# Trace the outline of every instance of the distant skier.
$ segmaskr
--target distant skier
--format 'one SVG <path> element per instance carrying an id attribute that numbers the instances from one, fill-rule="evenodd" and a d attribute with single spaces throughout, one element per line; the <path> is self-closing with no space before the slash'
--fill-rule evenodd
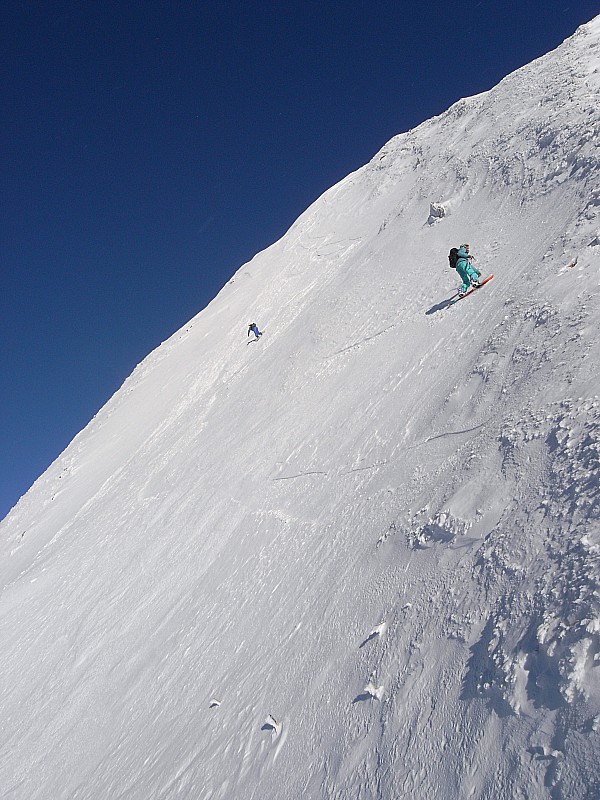
<path id="1" fill-rule="evenodd" d="M 254 341 L 258 339 L 263 334 L 259 330 L 256 324 L 256 323 L 253 322 L 249 324 L 248 333 L 247 335 L 249 336 L 251 332 L 255 334 L 255 339 Z"/>
<path id="2" fill-rule="evenodd" d="M 449 258 L 451 265 L 454 257 L 455 261 L 454 267 L 458 273 L 462 281 L 459 291 L 459 297 L 464 296 L 471 285 L 477 289 L 480 285 L 479 279 L 481 272 L 471 265 L 474 257 L 469 254 L 469 244 L 463 244 L 459 249 L 452 248 Z"/>

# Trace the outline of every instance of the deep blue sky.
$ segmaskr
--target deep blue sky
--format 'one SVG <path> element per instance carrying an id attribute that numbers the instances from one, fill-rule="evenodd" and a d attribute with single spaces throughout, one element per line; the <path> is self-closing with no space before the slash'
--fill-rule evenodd
<path id="1" fill-rule="evenodd" d="M 2 2 L 0 29 L 2 171 L 0 237 L 2 259 L 0 395 L 0 519 L 96 413 L 143 357 L 205 306 L 240 265 L 281 236 L 302 211 L 328 187 L 370 159 L 391 137 L 446 109 L 455 100 L 491 88 L 505 75 L 551 49 L 600 11 L 598 0 L 482 0 L 366 2 L 218 0 L 72 0 Z M 240 320 L 240 336 L 245 337 L 246 318 Z"/>

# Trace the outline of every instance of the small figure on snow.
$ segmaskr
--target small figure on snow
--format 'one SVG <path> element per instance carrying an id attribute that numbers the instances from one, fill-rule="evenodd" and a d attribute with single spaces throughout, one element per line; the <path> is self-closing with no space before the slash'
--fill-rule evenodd
<path id="1" fill-rule="evenodd" d="M 255 340 L 257 340 L 261 335 L 262 337 L 262 332 L 260 332 L 256 324 L 256 323 L 253 322 L 249 324 L 248 333 L 247 335 L 249 336 L 251 332 L 255 334 Z"/>
<path id="2" fill-rule="evenodd" d="M 478 289 L 480 285 L 479 278 L 482 273 L 472 265 L 474 258 L 469 252 L 469 244 L 463 244 L 458 249 L 452 248 L 449 257 L 451 266 L 454 266 L 462 281 L 459 291 L 459 298 L 465 295 L 470 286 Z"/>

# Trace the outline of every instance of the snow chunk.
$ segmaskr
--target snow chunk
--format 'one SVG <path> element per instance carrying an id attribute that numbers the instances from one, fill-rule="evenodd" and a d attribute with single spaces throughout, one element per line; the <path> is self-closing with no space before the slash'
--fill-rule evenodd
<path id="1" fill-rule="evenodd" d="M 372 679 L 364 688 L 364 692 L 368 695 L 374 699 L 381 701 L 384 691 L 383 685 L 377 686 L 375 682 Z"/>
<path id="2" fill-rule="evenodd" d="M 430 210 L 429 217 L 427 223 L 431 225 L 440 220 L 446 216 L 448 212 L 447 208 L 441 203 L 435 202 L 430 203 Z"/>

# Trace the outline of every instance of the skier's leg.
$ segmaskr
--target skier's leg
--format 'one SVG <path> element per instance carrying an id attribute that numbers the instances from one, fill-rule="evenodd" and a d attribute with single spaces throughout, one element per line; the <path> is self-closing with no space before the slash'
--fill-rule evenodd
<path id="1" fill-rule="evenodd" d="M 462 293 L 466 292 L 470 286 L 470 279 L 468 273 L 461 267 L 457 265 L 456 270 L 462 280 L 462 284 L 459 288 L 459 292 Z"/>
<path id="2" fill-rule="evenodd" d="M 469 264 L 466 269 L 466 271 L 470 280 L 477 282 L 479 277 L 479 274 L 471 264 Z"/>

